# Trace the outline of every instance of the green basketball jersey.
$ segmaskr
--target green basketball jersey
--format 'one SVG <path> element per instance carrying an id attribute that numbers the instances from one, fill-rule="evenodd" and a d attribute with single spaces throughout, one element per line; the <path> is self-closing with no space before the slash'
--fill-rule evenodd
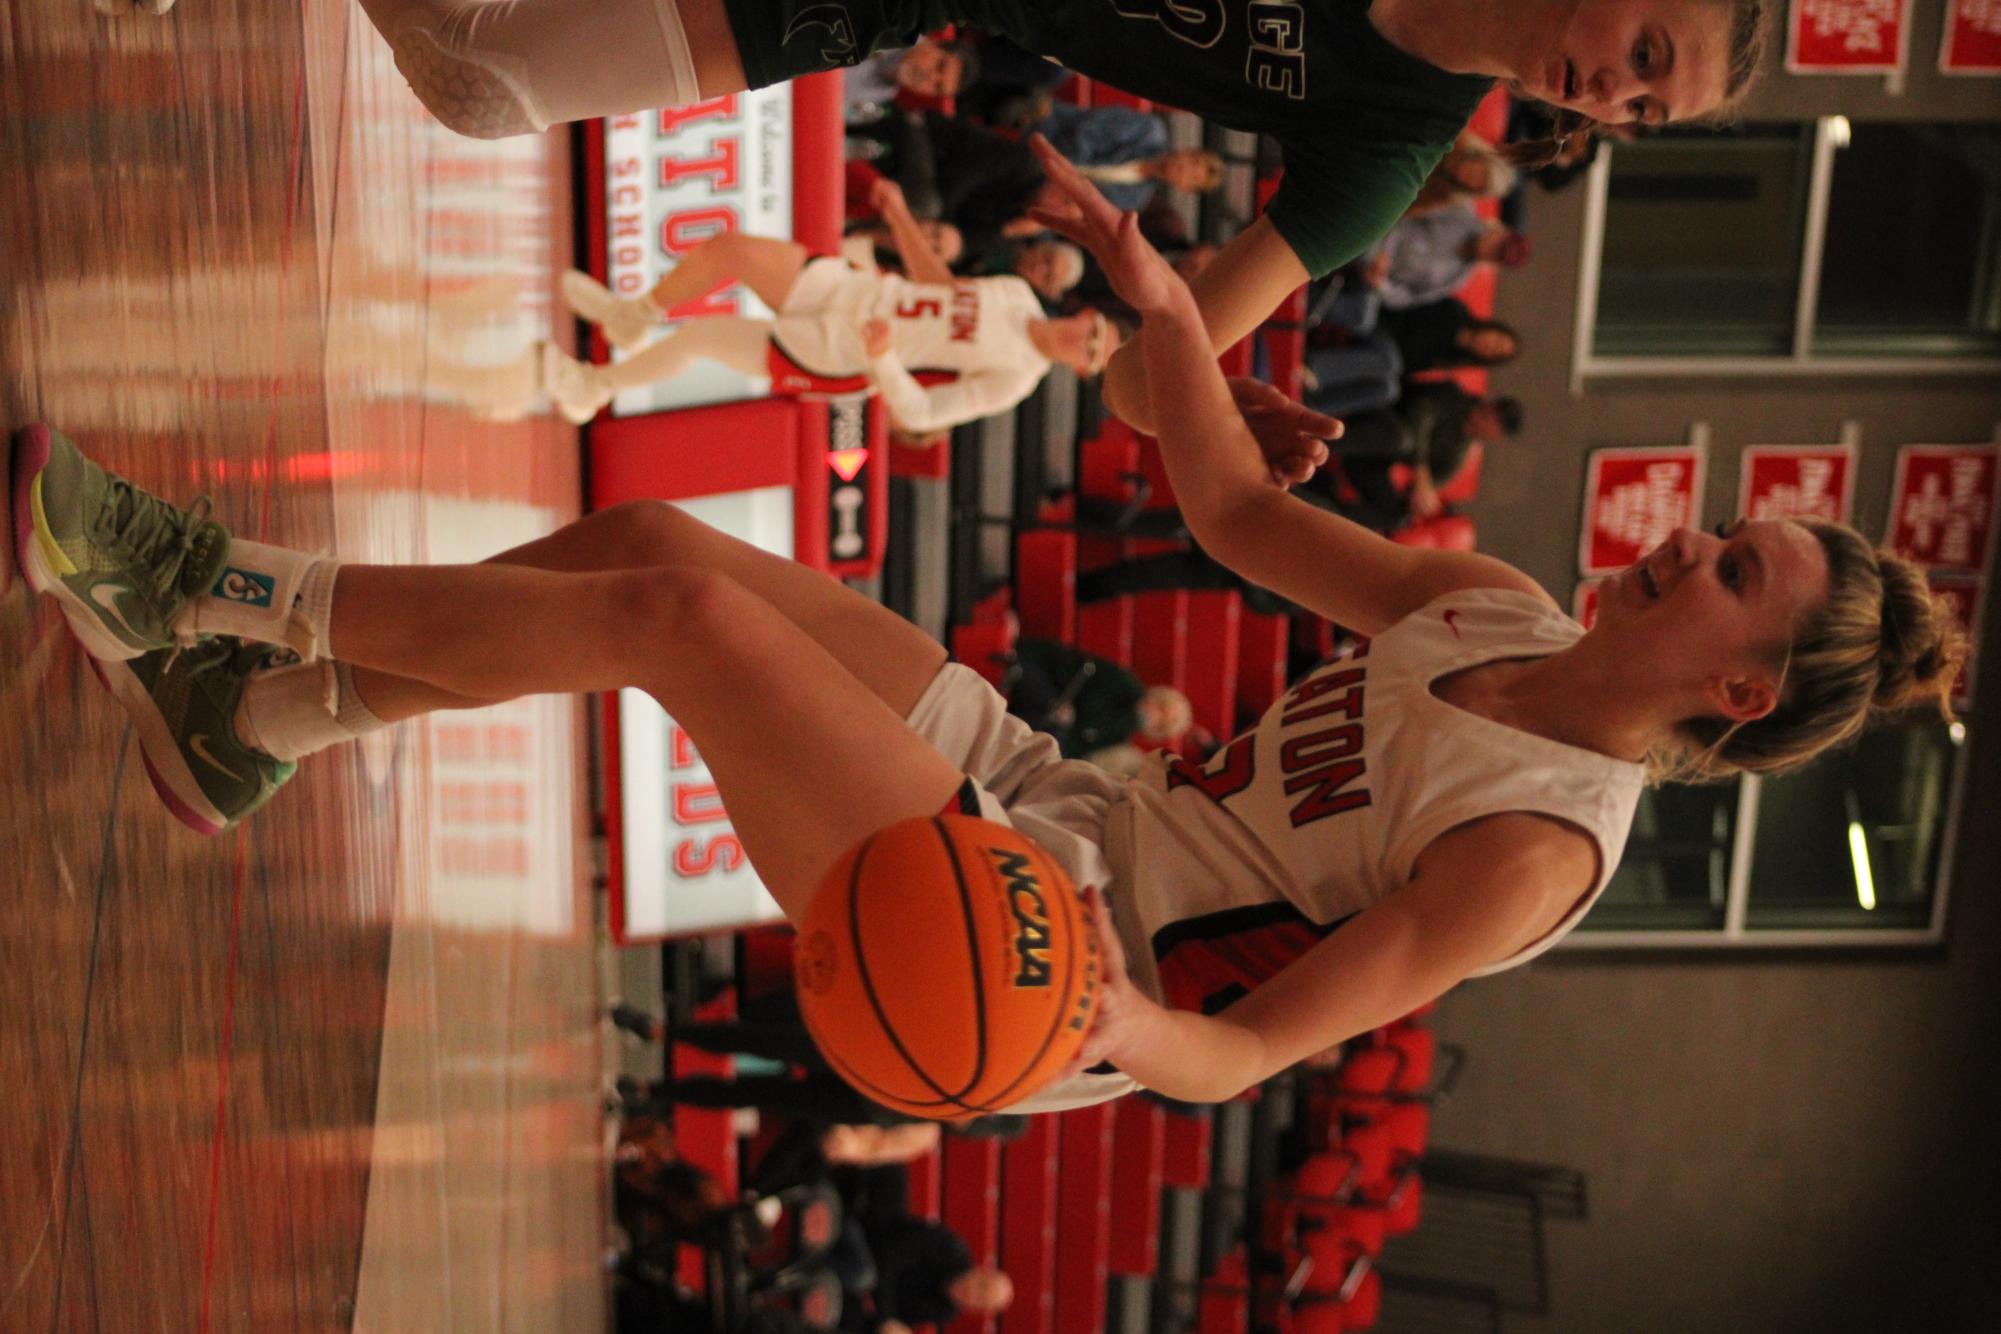
<path id="1" fill-rule="evenodd" d="M 1369 23 L 1369 0 L 838 0 L 725 0 L 752 87 L 857 61 L 875 50 L 911 44 L 922 34 L 955 22 L 1006 36 L 1091 78 L 1230 128 L 1270 135 L 1283 147 L 1286 177 L 1269 207 L 1273 223 L 1316 277 L 1357 257 L 1395 223 L 1493 84 L 1488 78 L 1449 74 L 1392 46 Z"/>

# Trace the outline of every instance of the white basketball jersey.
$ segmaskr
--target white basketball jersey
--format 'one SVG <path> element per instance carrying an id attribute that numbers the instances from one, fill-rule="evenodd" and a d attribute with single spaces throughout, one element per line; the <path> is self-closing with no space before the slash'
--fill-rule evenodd
<path id="1" fill-rule="evenodd" d="M 947 371 L 969 374 L 985 371 L 1012 371 L 1028 377 L 1031 386 L 1051 364 L 1028 338 L 1029 321 L 1046 317 L 1040 302 L 1026 280 L 1008 275 L 934 284 L 917 283 L 897 274 L 866 272 L 839 260 L 824 259 L 811 262 L 777 319 L 776 336 L 791 356 L 809 369 L 829 376 L 860 373 L 868 362 L 856 331 L 869 318 L 881 318 L 890 325 L 895 356 L 911 371 Z"/>
<path id="2" fill-rule="evenodd" d="M 1480 589 L 1449 593 L 1397 623 L 1351 656 L 1325 664 L 1290 689 L 1258 722 L 1201 766 L 1162 757 L 1133 779 L 1107 823 L 1107 850 L 1130 890 L 1121 931 L 1137 984 L 1176 1007 L 1213 1013 L 1234 1001 L 1347 920 L 1406 883 L 1423 848 L 1456 825 L 1503 812 L 1545 813 L 1582 829 L 1598 843 L 1602 870 L 1590 892 L 1546 938 L 1480 972 L 1510 968 L 1549 947 L 1584 915 L 1616 867 L 1644 781 L 1642 766 L 1532 735 L 1460 709 L 1432 693 L 1433 681 L 1492 660 L 1544 657 L 1576 642 L 1583 627 L 1541 601 L 1512 590 Z"/>

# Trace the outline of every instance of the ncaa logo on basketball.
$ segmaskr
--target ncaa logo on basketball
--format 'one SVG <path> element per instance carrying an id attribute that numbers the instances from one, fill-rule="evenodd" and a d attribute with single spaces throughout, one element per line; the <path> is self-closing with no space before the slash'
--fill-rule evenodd
<path id="1" fill-rule="evenodd" d="M 272 603 L 275 582 L 269 577 L 232 567 L 225 570 L 215 586 L 215 595 L 250 606 L 269 607 Z"/>
<path id="2" fill-rule="evenodd" d="M 1015 922 L 1013 948 L 1018 965 L 1013 984 L 1018 987 L 1048 987 L 1051 982 L 1050 946 L 1051 936 L 1047 907 L 1042 886 L 1030 866 L 1030 860 L 1025 854 L 997 849 L 988 849 L 999 873 L 1004 879 L 1008 905 Z"/>

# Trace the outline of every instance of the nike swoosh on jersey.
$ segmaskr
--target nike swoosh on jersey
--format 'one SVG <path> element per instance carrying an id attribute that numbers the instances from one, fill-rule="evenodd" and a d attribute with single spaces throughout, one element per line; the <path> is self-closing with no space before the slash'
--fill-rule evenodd
<path id="1" fill-rule="evenodd" d="M 1441 618 L 1446 627 L 1451 630 L 1455 637 L 1464 640 L 1455 623 L 1460 614 L 1457 609 L 1444 611 Z"/>
<path id="2" fill-rule="evenodd" d="M 189 748 L 212 767 L 236 781 L 243 781 L 242 776 L 224 764 L 211 754 L 207 746 L 207 735 L 198 733 L 189 736 Z"/>
<path id="3" fill-rule="evenodd" d="M 117 600 L 122 588 L 114 583 L 104 582 L 91 586 L 90 600 L 106 614 L 132 643 L 142 645 L 150 642 L 147 637 L 131 626 L 118 604 Z"/>

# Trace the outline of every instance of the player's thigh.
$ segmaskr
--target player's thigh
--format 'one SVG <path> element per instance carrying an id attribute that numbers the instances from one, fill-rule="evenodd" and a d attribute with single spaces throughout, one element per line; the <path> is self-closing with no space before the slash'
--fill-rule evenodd
<path id="1" fill-rule="evenodd" d="M 733 578 L 711 579 L 670 618 L 639 618 L 637 624 L 673 625 L 673 642 L 660 644 L 658 665 L 642 683 L 688 732 L 715 781 L 737 835 L 767 888 L 795 921 L 828 868 L 860 838 L 903 819 L 937 814 L 954 803 L 964 778 L 961 769 L 906 724 L 902 716 L 775 606 Z"/>
<path id="2" fill-rule="evenodd" d="M 709 569 L 725 575 L 777 611 L 833 657 L 842 669 L 883 702 L 899 719 L 907 717 L 947 659 L 945 648 L 915 625 L 819 571 L 765 551 L 710 526 L 665 501 L 631 501 L 594 513 L 551 535 L 493 557 L 494 562 L 566 571 L 636 568 L 673 564 Z"/>

